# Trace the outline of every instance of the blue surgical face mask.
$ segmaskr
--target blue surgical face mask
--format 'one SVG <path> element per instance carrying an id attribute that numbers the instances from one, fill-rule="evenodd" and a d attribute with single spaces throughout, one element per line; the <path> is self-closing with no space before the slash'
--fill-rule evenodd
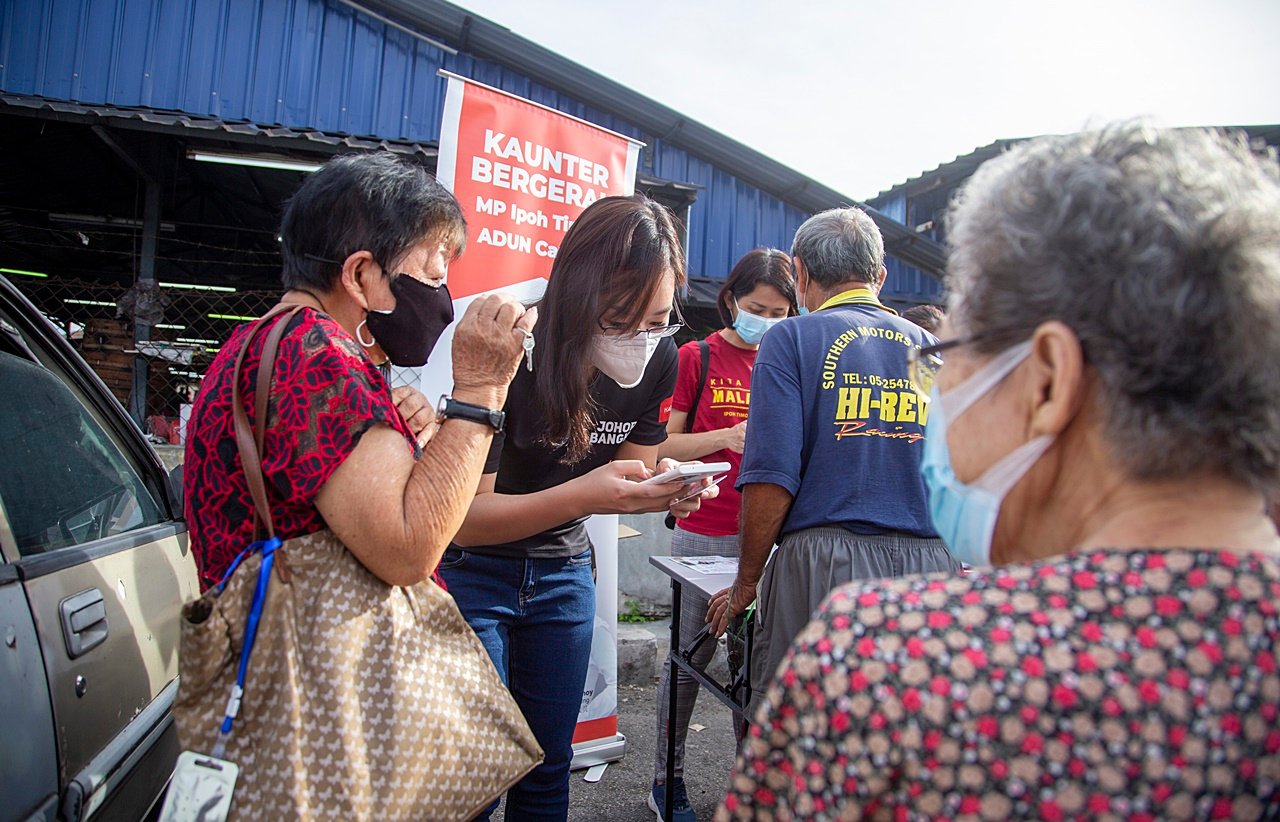
<path id="1" fill-rule="evenodd" d="M 737 315 L 733 325 L 735 331 L 743 341 L 749 345 L 758 345 L 766 332 L 784 318 L 768 318 L 747 312 L 738 305 L 735 296 L 734 305 L 737 310 Z"/>
<path id="2" fill-rule="evenodd" d="M 1031 344 L 1026 342 L 1005 351 L 944 396 L 935 384 L 932 390 L 923 456 L 920 470 L 929 492 L 929 509 L 934 526 L 956 559 L 973 566 L 990 566 L 992 540 L 1002 500 L 1053 443 L 1054 435 L 1042 435 L 1026 442 L 992 465 L 970 485 L 957 480 L 951 465 L 947 437 L 948 419 L 957 418 L 1013 371 L 1030 354 Z"/>
<path id="3" fill-rule="evenodd" d="M 808 315 L 810 312 L 806 305 L 805 291 L 800 291 L 797 296 L 798 315 Z"/>

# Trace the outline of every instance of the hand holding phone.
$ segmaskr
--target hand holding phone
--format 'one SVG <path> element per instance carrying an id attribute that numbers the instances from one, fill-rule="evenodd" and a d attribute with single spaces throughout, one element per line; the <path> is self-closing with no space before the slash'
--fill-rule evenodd
<path id="1" fill-rule="evenodd" d="M 673 468 L 641 481 L 646 484 L 657 484 L 673 482 L 682 482 L 687 483 L 711 477 L 728 472 L 732 468 L 729 462 L 704 463 L 696 461 L 692 461 L 679 464 Z"/>
<path id="2" fill-rule="evenodd" d="M 670 505 L 676 505 L 700 495 L 708 489 L 718 486 L 724 478 L 724 474 L 716 477 L 706 485 L 698 485 L 692 492 L 673 501 Z"/>

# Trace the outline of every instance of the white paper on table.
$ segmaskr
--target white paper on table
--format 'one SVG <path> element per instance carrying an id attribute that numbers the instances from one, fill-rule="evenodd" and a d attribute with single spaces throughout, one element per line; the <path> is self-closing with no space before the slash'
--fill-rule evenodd
<path id="1" fill-rule="evenodd" d="M 672 557 L 673 561 L 706 575 L 736 574 L 738 562 L 737 557 L 709 556 L 695 556 L 691 557 Z"/>

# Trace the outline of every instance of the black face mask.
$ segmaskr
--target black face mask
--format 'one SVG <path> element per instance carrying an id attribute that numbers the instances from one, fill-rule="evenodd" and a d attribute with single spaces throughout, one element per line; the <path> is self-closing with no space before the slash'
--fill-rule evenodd
<path id="1" fill-rule="evenodd" d="M 402 367 L 420 367 L 426 363 L 442 332 L 455 319 L 452 298 L 445 284 L 435 287 L 402 273 L 391 279 L 390 289 L 396 301 L 395 309 L 384 312 L 370 310 L 366 319 L 368 329 L 373 338 L 385 353 L 392 364 Z"/>

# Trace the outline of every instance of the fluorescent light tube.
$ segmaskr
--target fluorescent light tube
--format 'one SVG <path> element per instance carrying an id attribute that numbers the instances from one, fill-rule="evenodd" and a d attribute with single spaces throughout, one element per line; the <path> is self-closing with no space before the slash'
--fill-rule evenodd
<path id="1" fill-rule="evenodd" d="M 189 159 L 205 162 L 251 167 L 301 172 L 312 172 L 317 170 L 324 164 L 297 160 L 275 155 L 259 155 L 224 153 L 210 151 L 190 150 L 186 153 Z"/>
<path id="2" fill-rule="evenodd" d="M 159 282 L 160 287 L 177 289 L 201 291 L 235 293 L 237 289 L 231 287 L 169 282 Z"/>

